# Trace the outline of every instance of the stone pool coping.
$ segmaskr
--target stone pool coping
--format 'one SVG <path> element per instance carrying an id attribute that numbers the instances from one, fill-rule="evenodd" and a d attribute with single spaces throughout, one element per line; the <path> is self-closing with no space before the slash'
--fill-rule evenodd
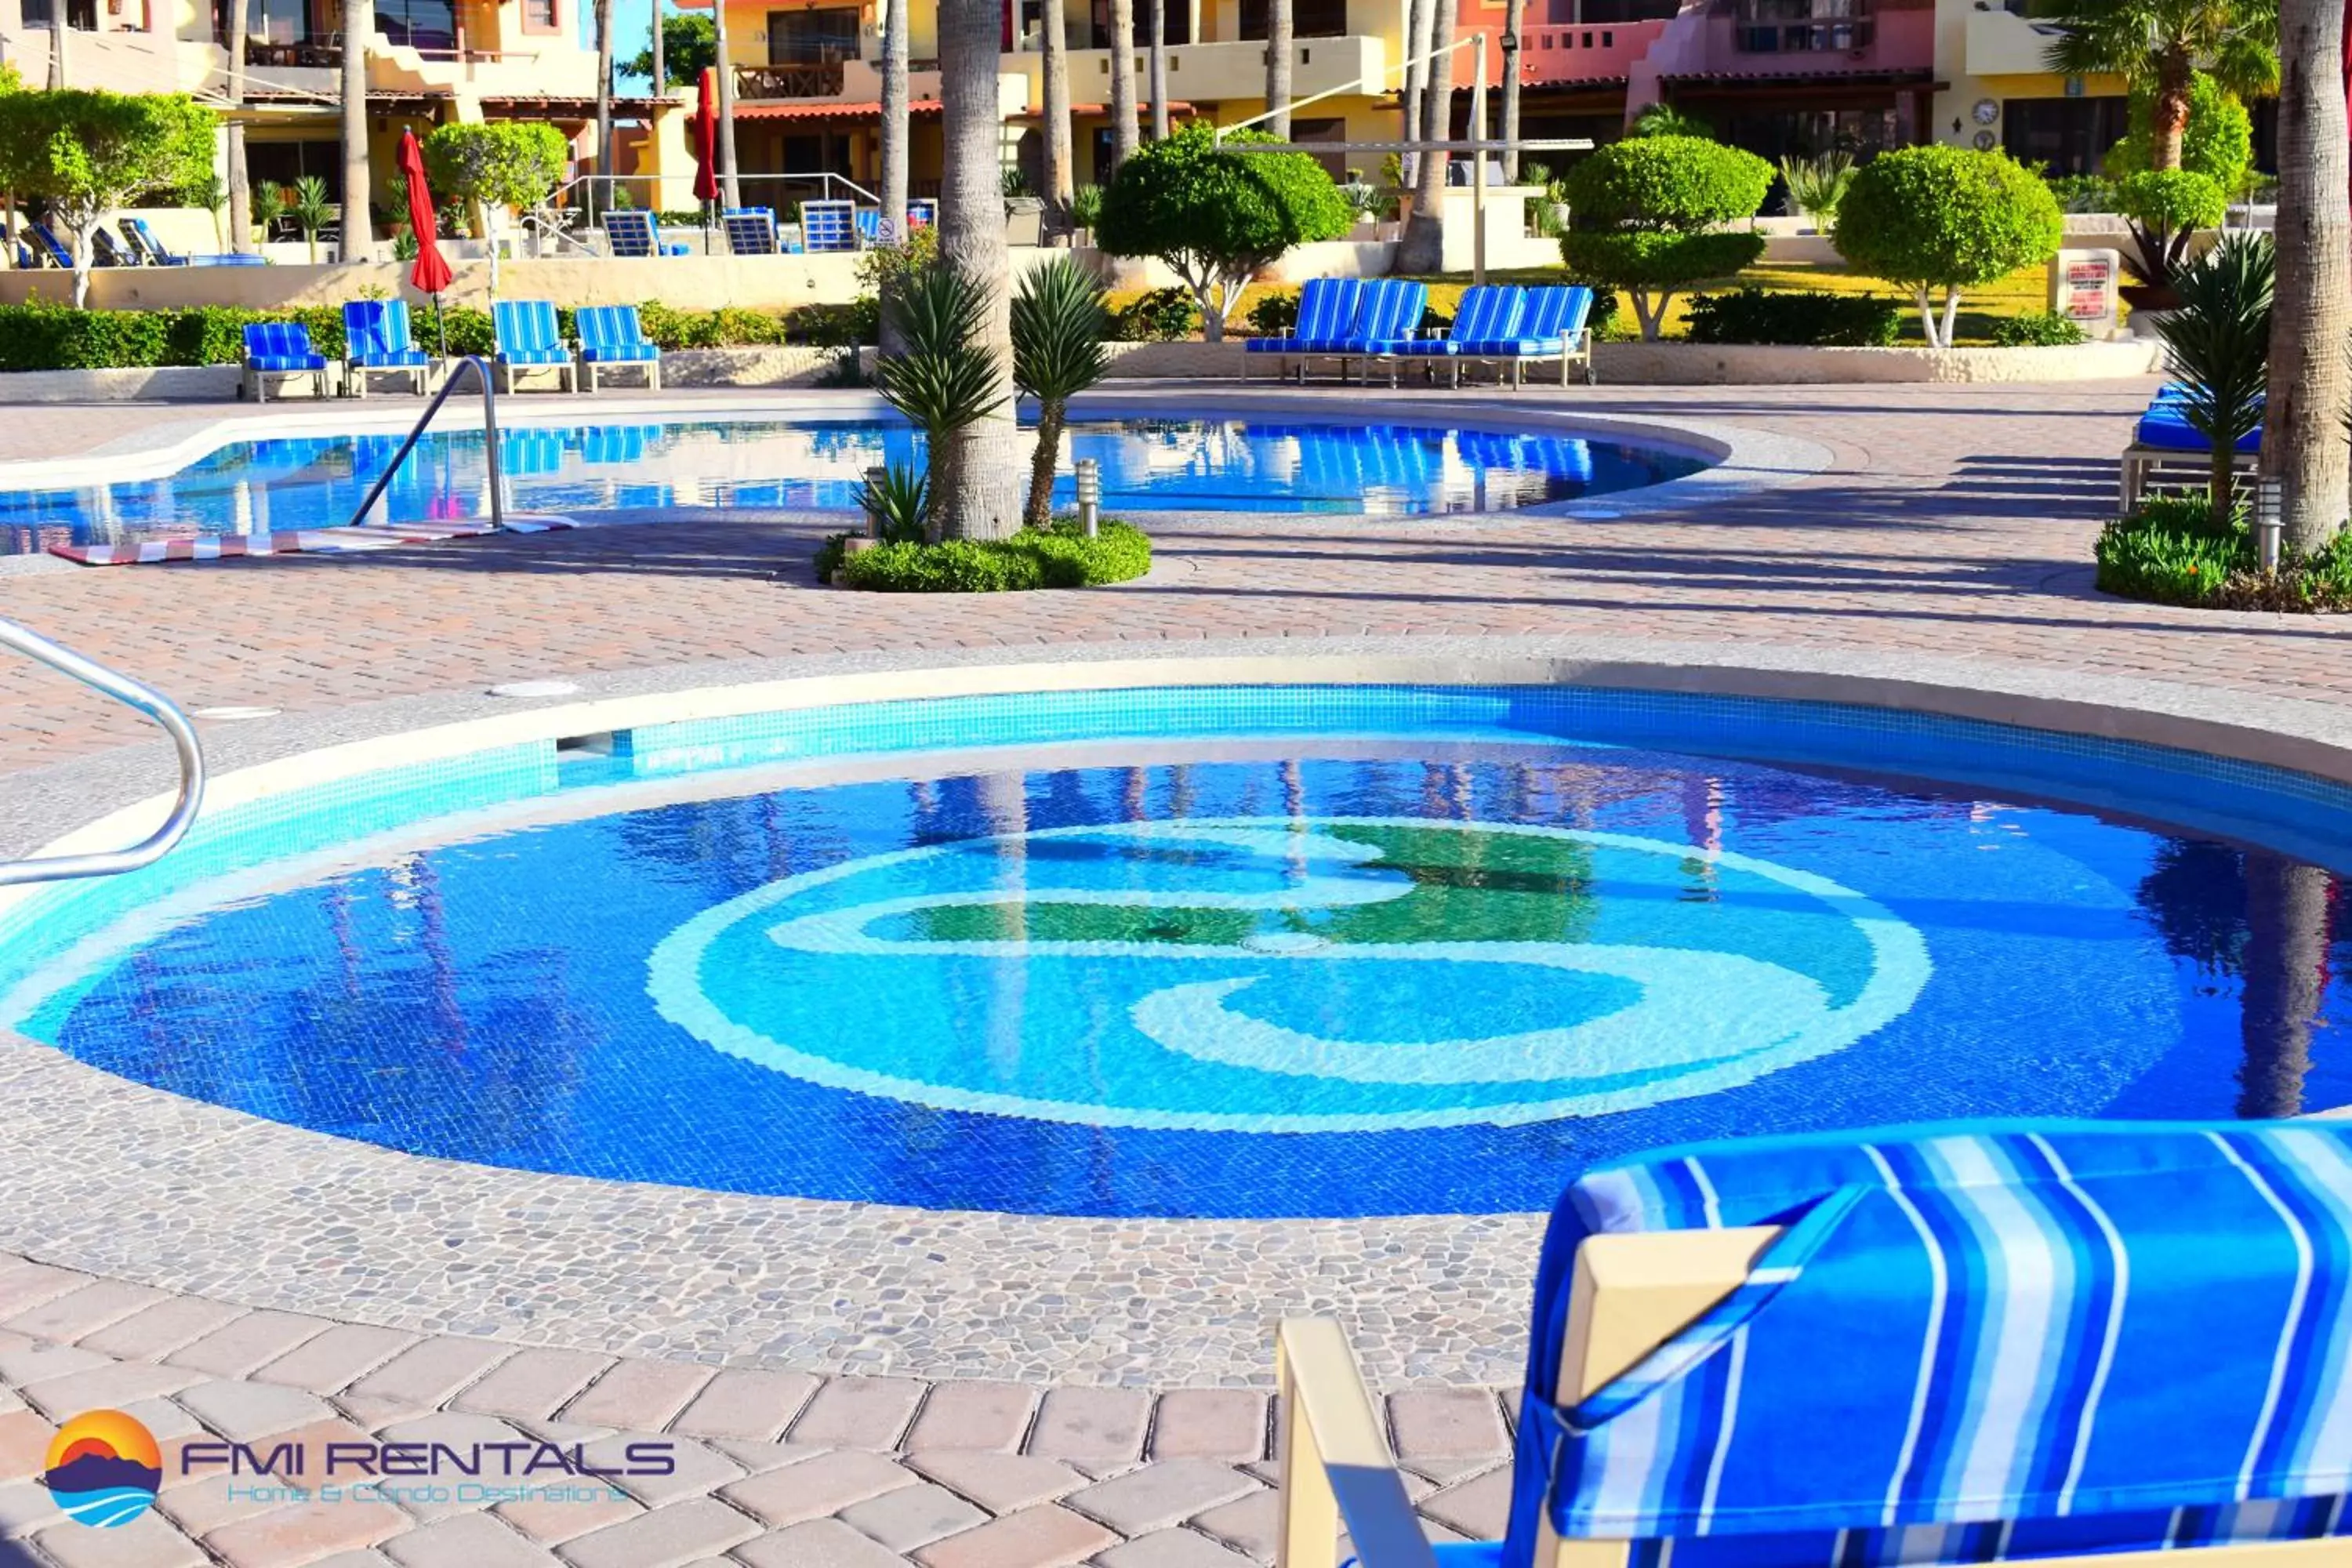
<path id="1" fill-rule="evenodd" d="M 467 1333 L 563 1349 L 827 1372 L 1160 1387 L 1265 1384 L 1272 1320 L 1294 1312 L 1332 1313 L 1346 1321 L 1378 1385 L 1509 1384 L 1523 1363 L 1523 1313 L 1541 1219 L 1532 1215 L 1262 1222 L 1063 1219 L 744 1196 L 499 1170 L 403 1154 L 262 1121 L 113 1079 L 18 1037 L 4 1037 L 0 1080 L 11 1137 L 0 1152 L 0 1247 L 51 1264 L 163 1289 L 413 1331 Z M 1565 683 L 1863 703 L 2197 750 L 2352 782 L 2352 714 L 2307 701 L 1964 660 L 1591 638 L 1395 637 L 1203 643 L 1181 656 L 1141 657 L 1123 647 L 800 658 L 583 679 L 581 697 L 540 704 L 467 692 L 209 729 L 220 802 L 427 755 L 688 717 L 967 691 L 1266 682 Z M 154 819 L 161 745 L 15 775 L 0 820 L 0 852 L 23 853 L 65 821 L 115 807 L 56 846 L 114 839 Z"/>

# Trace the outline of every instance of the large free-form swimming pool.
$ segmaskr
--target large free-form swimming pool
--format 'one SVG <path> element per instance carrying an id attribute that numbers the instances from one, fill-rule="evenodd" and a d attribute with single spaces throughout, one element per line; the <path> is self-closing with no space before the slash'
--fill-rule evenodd
<path id="1" fill-rule="evenodd" d="M 45 891 L 0 913 L 0 1017 L 108 1072 L 263 1117 L 392 1148 L 527 1170 L 824 1198 L 1072 1215 L 1322 1215 L 1535 1210 L 1593 1160 L 1696 1138 L 1962 1116 L 2209 1117 L 2286 1114 L 2352 1102 L 2352 1058 L 2331 1048 L 2352 1015 L 2339 875 L 2352 861 L 2352 791 L 2179 752 L 1858 709 L 1574 689 L 1307 688 L 1138 690 L 900 702 L 655 727 L 567 746 L 536 742 L 226 809 L 148 873 Z"/>
<path id="2" fill-rule="evenodd" d="M 1107 507 L 1116 511 L 1213 510 L 1398 515 L 1504 510 L 1632 489 L 1696 472 L 1708 459 L 1669 447 L 1555 433 L 1484 431 L 1436 424 L 1349 424 L 1215 418 L 1079 420 L 1069 428 L 1057 498 L 1074 504 L 1070 466 L 1082 458 L 1100 463 Z M 868 467 L 919 462 L 922 437 L 905 424 L 883 419 L 721 421 L 507 426 L 498 449 L 512 510 L 562 514 L 706 508 L 854 509 Z M 311 529 L 345 524 L 396 452 L 402 434 L 288 437 L 227 444 L 171 476 L 73 489 L 0 492 L 0 553 L 31 553 L 58 545 Z M 480 429 L 431 431 L 395 477 L 375 521 L 400 523 L 488 515 L 487 440 Z"/>

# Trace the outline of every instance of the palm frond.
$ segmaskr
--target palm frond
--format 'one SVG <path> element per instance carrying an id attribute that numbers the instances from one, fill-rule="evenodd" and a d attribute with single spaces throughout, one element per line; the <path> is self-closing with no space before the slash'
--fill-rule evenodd
<path id="1" fill-rule="evenodd" d="M 987 306 L 984 293 L 974 281 L 950 267 L 940 264 L 912 275 L 891 301 L 907 352 L 880 361 L 877 381 L 882 396 L 935 440 L 943 435 L 987 417 L 1005 402 L 993 353 L 975 342 Z"/>
<path id="2" fill-rule="evenodd" d="M 1045 400 L 1063 401 L 1099 382 L 1107 370 L 1109 358 L 1103 341 L 1109 335 L 1109 319 L 1100 284 L 1086 268 L 1066 253 L 1028 273 L 1011 304 L 1014 384 L 1024 392 Z"/>

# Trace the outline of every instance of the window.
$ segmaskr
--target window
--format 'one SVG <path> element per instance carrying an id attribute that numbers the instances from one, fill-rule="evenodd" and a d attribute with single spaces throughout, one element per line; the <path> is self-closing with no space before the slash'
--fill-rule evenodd
<path id="1" fill-rule="evenodd" d="M 1680 11 L 1680 0 L 1580 0 L 1577 20 L 1588 24 L 1615 24 L 1648 20 L 1672 20 Z"/>
<path id="2" fill-rule="evenodd" d="M 2073 99 L 2009 100 L 2003 104 L 2002 127 L 2004 148 L 2020 162 L 2045 162 L 2053 174 L 2096 174 L 2105 153 L 2126 132 L 2126 100 L 2121 97 Z"/>
<path id="3" fill-rule="evenodd" d="M 55 0 L 21 0 L 21 24 L 28 28 L 47 28 L 53 25 Z"/>
<path id="4" fill-rule="evenodd" d="M 1293 10 L 1294 37 L 1333 37 L 1348 36 L 1349 29 L 1346 0 L 1295 0 Z M 1268 35 L 1268 0 L 1242 0 L 1240 10 L 1240 37 L 1246 40 L 1264 40 Z"/>
<path id="5" fill-rule="evenodd" d="M 523 0 L 523 27 L 526 32 L 551 33 L 561 30 L 557 0 Z"/>
<path id="6" fill-rule="evenodd" d="M 1171 44 L 1185 42 L 1192 37 L 1192 0 L 1165 0 L 1163 26 L 1165 39 Z M 1091 21 L 1089 47 L 1108 48 L 1111 36 L 1108 0 L 1091 0 Z M 1137 0 L 1133 6 L 1132 43 L 1140 49 L 1150 43 L 1150 18 L 1146 0 Z M 1262 32 L 1244 37 L 1265 37 Z"/>
<path id="7" fill-rule="evenodd" d="M 378 31 L 392 42 L 425 50 L 454 51 L 457 47 L 457 24 L 453 0 L 376 0 L 375 16 Z"/>
<path id="8" fill-rule="evenodd" d="M 853 7 L 792 11 L 772 11 L 767 15 L 768 60 L 771 65 L 808 65 L 829 64 L 856 58 L 859 51 L 859 12 Z"/>

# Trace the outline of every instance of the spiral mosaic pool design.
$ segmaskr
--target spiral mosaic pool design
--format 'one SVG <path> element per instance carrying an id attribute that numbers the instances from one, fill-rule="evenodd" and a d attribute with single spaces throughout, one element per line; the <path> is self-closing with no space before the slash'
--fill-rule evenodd
<path id="1" fill-rule="evenodd" d="M 2272 1116 L 2352 1101 L 2352 1064 L 2326 1048 L 2352 1011 L 2336 917 L 2352 794 L 2311 779 L 2170 752 L 1858 709 L 1556 689 L 1217 688 L 937 700 L 687 724 L 501 751 L 230 809 L 153 873 L 29 899 L 0 914 L 0 1016 L 102 1070 L 273 1120 L 405 1151 L 518 1168 L 732 1191 L 1040 1214 L 1251 1216 L 1512 1212 L 1543 1207 L 1592 1160 L 1676 1141 L 1947 1116 Z M 2249 926 L 2285 910 L 2311 928 L 2281 951 L 2324 976 L 2286 1015 Z"/>

